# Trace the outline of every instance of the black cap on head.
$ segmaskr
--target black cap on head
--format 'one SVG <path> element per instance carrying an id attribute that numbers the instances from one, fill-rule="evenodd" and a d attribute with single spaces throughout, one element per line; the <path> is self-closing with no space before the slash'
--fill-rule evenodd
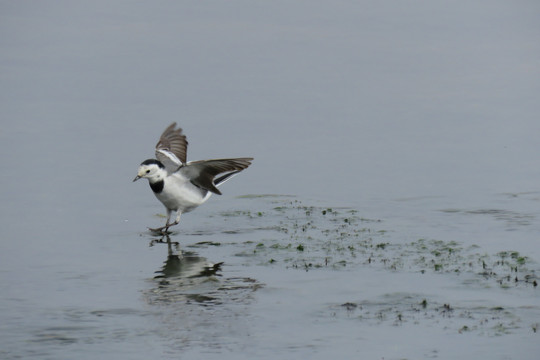
<path id="1" fill-rule="evenodd" d="M 142 162 L 141 165 L 149 165 L 154 164 L 163 169 L 165 168 L 163 164 L 159 161 L 155 159 L 149 159 Z"/>

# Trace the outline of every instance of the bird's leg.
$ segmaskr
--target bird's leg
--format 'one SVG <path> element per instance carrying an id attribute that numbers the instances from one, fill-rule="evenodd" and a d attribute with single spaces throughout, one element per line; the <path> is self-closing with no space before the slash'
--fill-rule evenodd
<path id="1" fill-rule="evenodd" d="M 165 226 L 164 226 L 157 228 L 147 228 L 150 230 L 156 232 L 163 232 L 163 230 L 167 231 L 171 224 L 169 224 L 170 219 L 172 211 L 168 209 L 167 210 L 167 218 Z"/>
<path id="2" fill-rule="evenodd" d="M 167 218 L 165 226 L 166 229 L 168 229 L 168 226 L 170 219 L 172 211 L 169 209 L 167 209 Z"/>
<path id="3" fill-rule="evenodd" d="M 167 232 L 169 227 L 174 226 L 178 224 L 180 220 L 182 212 L 179 210 L 177 211 L 177 215 L 175 220 L 173 223 L 169 223 L 171 214 L 171 211 L 167 209 L 168 215 L 166 223 L 166 225 L 162 227 L 156 228 L 150 228 L 148 229 L 155 232 L 159 232 L 163 233 Z"/>
<path id="4" fill-rule="evenodd" d="M 179 223 L 181 215 L 182 214 L 180 210 L 178 210 L 177 213 L 177 215 L 174 223 L 168 224 L 165 228 L 167 232 L 168 228 L 168 227 L 177 225 Z"/>

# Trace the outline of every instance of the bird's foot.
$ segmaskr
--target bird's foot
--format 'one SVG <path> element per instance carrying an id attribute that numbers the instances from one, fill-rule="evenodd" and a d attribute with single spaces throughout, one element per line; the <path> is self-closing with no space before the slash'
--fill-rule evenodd
<path id="1" fill-rule="evenodd" d="M 162 226 L 164 227 L 154 228 L 147 228 L 152 232 L 157 233 L 161 235 L 167 235 L 171 233 L 168 230 L 169 226 Z"/>
<path id="2" fill-rule="evenodd" d="M 150 231 L 163 235 L 171 234 L 171 232 L 167 230 L 170 228 L 170 227 L 178 224 L 177 222 L 173 222 L 175 223 L 168 224 L 162 227 L 156 228 L 148 228 Z"/>

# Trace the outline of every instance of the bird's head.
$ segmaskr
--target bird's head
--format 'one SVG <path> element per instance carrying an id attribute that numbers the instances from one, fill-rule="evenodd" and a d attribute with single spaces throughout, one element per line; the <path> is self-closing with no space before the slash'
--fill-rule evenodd
<path id="1" fill-rule="evenodd" d="M 143 161 L 139 167 L 137 175 L 133 181 L 135 181 L 141 178 L 148 178 L 151 182 L 160 180 L 164 177 L 165 171 L 165 167 L 160 161 L 153 159 Z"/>

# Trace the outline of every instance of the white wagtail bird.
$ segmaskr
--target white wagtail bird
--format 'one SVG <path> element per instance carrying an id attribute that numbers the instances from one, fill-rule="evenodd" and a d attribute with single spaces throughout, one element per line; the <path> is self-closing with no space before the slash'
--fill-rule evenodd
<path id="1" fill-rule="evenodd" d="M 137 175 L 133 181 L 143 178 L 147 178 L 151 188 L 155 195 L 163 204 L 167 211 L 167 218 L 165 226 L 149 230 L 157 232 L 167 232 L 170 227 L 178 224 L 182 213 L 191 211 L 208 200 L 212 193 L 222 195 L 217 187 L 232 177 L 248 167 L 253 159 L 249 157 L 241 158 L 217 159 L 186 162 L 187 148 L 188 143 L 180 128 L 176 129 L 176 123 L 172 123 L 162 134 L 156 146 L 155 153 L 157 159 L 148 159 L 140 164 Z M 176 220 L 170 224 L 171 213 L 176 210 Z"/>

